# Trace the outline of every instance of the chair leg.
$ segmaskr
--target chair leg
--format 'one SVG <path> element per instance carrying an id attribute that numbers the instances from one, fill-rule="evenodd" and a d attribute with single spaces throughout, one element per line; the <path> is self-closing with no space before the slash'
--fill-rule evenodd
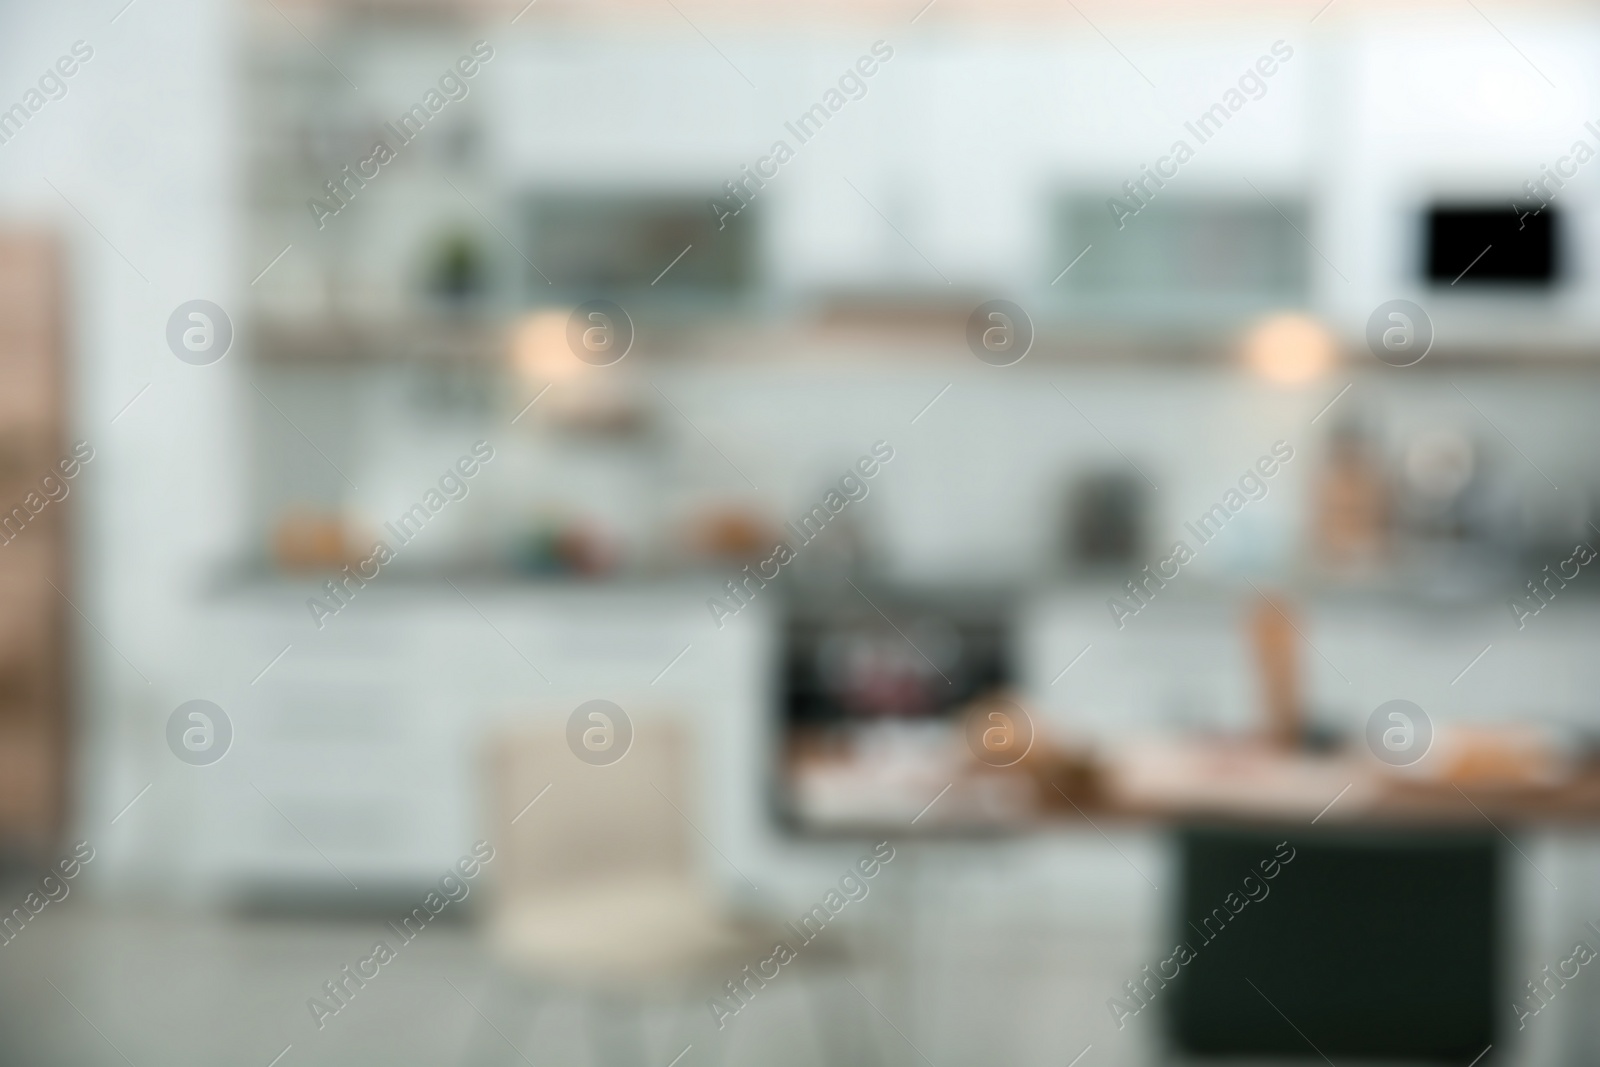
<path id="1" fill-rule="evenodd" d="M 674 1024 L 668 1029 L 669 1047 L 664 1051 L 669 1058 L 679 1057 L 691 1048 L 699 1050 L 692 1058 L 698 1067 L 707 1067 L 721 1062 L 721 1035 L 713 1031 L 708 1035 L 696 1037 L 703 1031 L 696 1024 L 699 1018 L 703 1018 L 704 1004 L 695 997 L 697 990 L 686 982 L 674 995 L 676 1008 Z"/>
<path id="2" fill-rule="evenodd" d="M 648 1056 L 643 1026 L 643 1005 L 637 998 L 621 995 L 610 997 L 598 994 L 589 1001 L 589 1017 L 591 1029 L 591 1048 L 595 1067 L 647 1067 Z"/>
<path id="3" fill-rule="evenodd" d="M 872 1020 L 859 994 L 844 981 L 845 975 L 807 976 L 804 982 L 804 992 L 816 1037 L 822 1067 L 850 1067 L 860 1064 L 882 1067 L 883 1061 L 870 1027 Z"/>
<path id="4" fill-rule="evenodd" d="M 474 1067 L 479 1064 L 519 1062 L 520 1058 L 514 1050 L 506 1047 L 506 1040 L 497 1029 L 505 1026 L 504 1022 L 490 1022 L 498 1016 L 503 1019 L 507 1012 L 500 1010 L 509 1004 L 514 1011 L 528 1001 L 520 988 L 506 990 L 509 980 L 492 972 L 488 977 L 488 992 L 477 1001 L 473 1013 L 471 1029 L 460 1062 L 466 1067 Z"/>
<path id="5" fill-rule="evenodd" d="M 539 1015 L 554 997 L 553 991 L 529 980 L 519 978 L 511 980 L 512 990 L 513 1016 L 507 1024 L 507 1036 L 519 1042 L 519 1048 L 525 1052 L 537 1047 L 535 1039 Z M 519 1063 L 523 1062 L 523 1055 L 514 1053 Z"/>

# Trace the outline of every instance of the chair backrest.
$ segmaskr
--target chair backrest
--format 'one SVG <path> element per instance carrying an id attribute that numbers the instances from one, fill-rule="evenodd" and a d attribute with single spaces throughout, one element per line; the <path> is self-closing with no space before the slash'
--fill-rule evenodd
<path id="1" fill-rule="evenodd" d="M 512 895 L 575 887 L 588 883 L 655 876 L 691 877 L 695 865 L 689 800 L 689 741 L 685 730 L 673 721 L 657 718 L 636 722 L 630 747 L 622 758 L 607 765 L 591 765 L 573 753 L 564 730 L 518 728 L 492 737 L 490 751 L 490 824 L 485 833 L 498 852 L 491 873 L 498 892 Z"/>

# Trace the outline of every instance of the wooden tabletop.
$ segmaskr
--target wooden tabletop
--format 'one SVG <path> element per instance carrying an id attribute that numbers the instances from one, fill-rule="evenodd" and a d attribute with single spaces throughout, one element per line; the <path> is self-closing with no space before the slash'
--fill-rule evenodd
<path id="1" fill-rule="evenodd" d="M 1010 767 L 992 769 L 953 751 L 945 758 L 891 761 L 811 753 L 791 760 L 787 769 L 791 813 L 798 830 L 815 833 L 890 833 L 1035 832 L 1085 823 L 1118 825 L 1218 821 L 1306 823 L 1321 826 L 1403 825 L 1488 826 L 1507 831 L 1532 825 L 1600 823 L 1600 761 L 1470 762 L 1431 757 L 1410 768 L 1388 767 L 1360 750 L 1320 755 L 1279 749 L 1250 741 L 1153 740 L 1090 753 L 1033 755 Z"/>

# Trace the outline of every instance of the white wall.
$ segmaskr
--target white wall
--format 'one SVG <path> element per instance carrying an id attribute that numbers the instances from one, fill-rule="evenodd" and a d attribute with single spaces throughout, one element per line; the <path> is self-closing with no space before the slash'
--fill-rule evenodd
<path id="1" fill-rule="evenodd" d="M 48 105 L 0 150 L 0 215 L 11 222 L 54 227 L 66 237 L 71 277 L 68 314 L 74 433 L 90 441 L 98 453 L 77 494 L 78 561 L 74 581 L 76 736 L 80 741 L 74 793 L 78 830 L 115 862 L 129 839 L 108 820 L 143 787 L 125 757 L 141 712 L 151 709 L 158 691 L 183 688 L 192 671 L 190 650 L 175 638 L 194 609 L 194 592 L 203 575 L 240 537 L 244 437 L 238 403 L 245 376 L 240 351 L 208 369 L 183 365 L 165 347 L 167 316 L 183 301 L 204 296 L 235 312 L 253 271 L 238 256 L 232 77 L 237 67 L 231 6 L 182 1 L 169 4 L 71 6 L 7 6 L 0 39 L 6 75 L 0 93 L 9 103 L 78 39 L 93 47 L 94 55 L 71 80 L 67 97 Z"/>

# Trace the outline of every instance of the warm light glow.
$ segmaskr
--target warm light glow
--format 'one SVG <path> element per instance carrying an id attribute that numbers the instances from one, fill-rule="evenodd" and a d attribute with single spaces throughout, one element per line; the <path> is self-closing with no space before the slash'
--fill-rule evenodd
<path id="1" fill-rule="evenodd" d="M 1247 365 L 1264 379 L 1279 385 L 1299 385 L 1312 381 L 1327 372 L 1334 362 L 1336 349 L 1333 337 L 1321 323 L 1307 316 L 1296 314 L 1282 314 L 1267 319 L 1254 328 L 1245 340 L 1244 353 Z"/>
<path id="2" fill-rule="evenodd" d="M 545 309 L 530 314 L 519 320 L 512 333 L 511 360 L 516 371 L 530 380 L 542 382 L 569 381 L 583 372 L 587 366 L 574 355 L 568 344 L 567 327 L 570 311 L 563 309 Z"/>

